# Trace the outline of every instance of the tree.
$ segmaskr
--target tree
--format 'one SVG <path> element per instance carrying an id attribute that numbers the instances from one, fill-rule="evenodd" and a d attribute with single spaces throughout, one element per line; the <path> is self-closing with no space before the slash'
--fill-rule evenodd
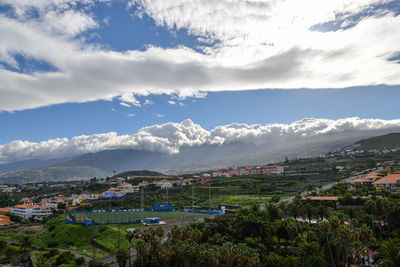
<path id="1" fill-rule="evenodd" d="M 24 236 L 21 242 L 21 246 L 23 250 L 25 253 L 29 250 L 30 250 L 33 244 L 33 240 L 32 237 L 28 236 Z"/>
<path id="2" fill-rule="evenodd" d="M 366 250 L 368 261 L 368 266 L 370 267 L 371 265 L 371 263 L 369 253 L 369 248 L 368 241 L 372 238 L 373 234 L 370 228 L 368 228 L 364 223 L 359 229 L 358 233 L 361 241 L 364 242 Z"/>
<path id="3" fill-rule="evenodd" d="M 131 267 L 131 244 L 132 240 L 135 236 L 135 233 L 132 231 L 131 231 L 127 233 L 125 237 L 127 239 L 128 243 L 128 255 L 129 263 L 129 267 Z"/>
<path id="4" fill-rule="evenodd" d="M 388 239 L 390 240 L 383 241 L 381 245 L 381 247 L 378 251 L 377 260 L 377 266 L 381 266 L 390 267 L 400 266 L 400 240 L 398 239 Z"/>
<path id="5" fill-rule="evenodd" d="M 129 258 L 128 253 L 126 250 L 121 249 L 117 251 L 116 257 L 119 267 L 124 267 L 126 266 L 126 262 L 128 259 Z"/>

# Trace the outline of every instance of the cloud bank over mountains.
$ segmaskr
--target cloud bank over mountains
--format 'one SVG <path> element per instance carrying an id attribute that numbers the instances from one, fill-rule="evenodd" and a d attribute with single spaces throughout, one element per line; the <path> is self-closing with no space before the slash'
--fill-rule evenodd
<path id="1" fill-rule="evenodd" d="M 0 13 L 0 81 L 0 111 L 12 111 L 36 108 L 54 104 L 119 99 L 136 106 L 142 105 L 134 99 L 134 95 L 162 94 L 176 94 L 180 96 L 196 96 L 200 92 L 270 88 L 339 88 L 382 84 L 400 85 L 400 67 L 398 63 L 400 36 L 400 8 L 394 0 L 337 0 L 333 1 L 303 0 L 272 1 L 268 0 L 235 1 L 187 0 L 138 0 L 130 1 L 125 11 L 141 19 L 145 15 L 153 19 L 155 24 L 171 31 L 183 30 L 198 39 L 195 47 L 179 46 L 168 48 L 156 43 L 144 43 L 145 50 L 114 51 L 105 45 L 93 41 L 92 35 L 99 29 L 108 25 L 108 20 L 101 20 L 92 10 L 103 1 L 112 8 L 113 0 L 36 1 L 24 1 L 0 0 L 0 6 L 5 7 L 5 12 Z M 19 57 L 48 67 L 25 70 L 18 61 Z"/>
<path id="2" fill-rule="evenodd" d="M 133 135 L 118 135 L 114 132 L 88 136 L 84 135 L 69 139 L 65 138 L 58 138 L 40 142 L 33 142 L 17 140 L 0 146 L 0 163 L 5 163 L 33 159 L 46 159 L 76 156 L 82 154 L 114 149 L 132 149 L 173 154 L 179 153 L 183 149 L 195 147 L 199 148 L 209 146 L 239 147 L 236 145 L 283 147 L 292 144 L 299 146 L 309 144 L 316 139 L 323 139 L 326 143 L 332 140 L 337 140 L 345 136 L 368 136 L 379 130 L 400 131 L 400 120 L 361 119 L 356 117 L 336 120 L 322 119 L 306 119 L 287 124 L 249 125 L 235 123 L 216 127 L 210 131 L 205 130 L 200 125 L 193 123 L 189 118 L 179 123 L 167 123 L 143 128 Z"/>

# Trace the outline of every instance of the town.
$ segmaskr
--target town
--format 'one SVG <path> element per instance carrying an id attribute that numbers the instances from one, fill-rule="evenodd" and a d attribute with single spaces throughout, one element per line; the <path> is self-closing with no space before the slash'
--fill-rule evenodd
<path id="1" fill-rule="evenodd" d="M 128 236 L 128 230 L 134 228 L 146 232 L 148 227 L 163 227 L 165 232 L 175 231 L 175 227 L 201 223 L 213 224 L 240 213 L 240 208 L 258 213 L 264 210 L 279 209 L 279 218 L 296 220 L 297 227 L 312 227 L 331 220 L 333 216 L 346 216 L 338 220 L 350 225 L 349 219 L 365 209 L 365 205 L 371 201 L 380 202 L 389 197 L 395 202 L 400 191 L 400 149 L 363 151 L 354 149 L 334 152 L 314 157 L 289 159 L 271 164 L 257 166 L 231 167 L 197 173 L 168 176 L 162 174 L 154 175 L 143 175 L 134 171 L 117 174 L 113 177 L 93 178 L 87 180 L 0 185 L 1 190 L 0 227 L 0 242 L 14 242 L 12 247 L 2 248 L 6 256 L 0 258 L 2 262 L 16 262 L 27 260 L 36 264 L 44 260 L 43 255 L 55 248 L 60 250 L 47 259 L 51 262 L 63 259 L 67 263 L 74 265 L 87 264 L 117 264 L 123 257 L 144 260 L 143 256 L 121 236 Z M 372 265 L 379 260 L 378 255 L 379 250 L 370 249 L 374 247 L 372 243 L 367 254 L 361 251 L 358 258 L 349 254 L 342 261 Z M 65 234 L 69 227 L 82 227 L 88 229 L 88 236 L 83 236 L 81 245 L 75 246 Z M 21 233 L 32 231 L 29 257 L 22 259 L 15 256 L 20 247 Z M 366 223 L 372 227 L 376 227 L 374 235 L 384 236 L 389 235 L 384 216 L 381 227 L 378 217 Z M 396 224 L 394 221 L 397 215 L 390 213 L 391 235 L 395 235 Z M 97 226 L 108 234 L 100 234 L 93 242 L 93 234 Z M 64 236 L 65 240 L 54 238 L 52 232 Z M 123 255 L 122 248 L 129 252 L 130 256 Z M 61 250 L 71 251 L 66 257 Z M 341 252 L 335 252 L 335 257 L 342 257 Z M 117 235 L 119 241 L 113 241 Z"/>

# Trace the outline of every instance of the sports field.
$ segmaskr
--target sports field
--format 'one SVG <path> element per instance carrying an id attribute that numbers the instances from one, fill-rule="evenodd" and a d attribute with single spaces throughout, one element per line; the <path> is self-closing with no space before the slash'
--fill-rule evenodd
<path id="1" fill-rule="evenodd" d="M 187 221 L 192 220 L 193 213 L 183 212 L 155 212 L 151 211 L 135 212 L 130 212 L 107 212 L 85 213 L 71 213 L 75 218 L 76 223 L 83 223 L 85 219 L 94 219 L 93 224 L 110 224 L 127 223 L 131 223 L 141 219 L 144 220 L 150 217 L 159 217 L 161 221 L 165 221 L 168 223 L 174 222 Z M 212 215 L 200 214 L 194 214 L 195 219 L 209 217 Z"/>

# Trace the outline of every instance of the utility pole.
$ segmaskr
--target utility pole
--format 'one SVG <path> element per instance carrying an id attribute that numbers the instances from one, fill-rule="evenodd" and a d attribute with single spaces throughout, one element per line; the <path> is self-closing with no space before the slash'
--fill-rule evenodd
<path id="1" fill-rule="evenodd" d="M 192 218 L 193 222 L 195 221 L 194 208 L 194 182 L 192 185 Z"/>
<path id="2" fill-rule="evenodd" d="M 209 208 L 211 211 L 211 184 L 209 184 Z"/>

